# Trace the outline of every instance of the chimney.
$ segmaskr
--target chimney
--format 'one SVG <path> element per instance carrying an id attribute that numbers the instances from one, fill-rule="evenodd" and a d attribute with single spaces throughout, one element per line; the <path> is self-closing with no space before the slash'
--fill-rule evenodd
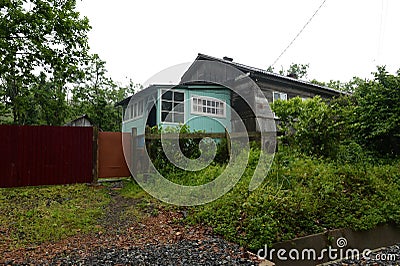
<path id="1" fill-rule="evenodd" d="M 226 56 L 225 57 L 224 55 L 223 60 L 232 62 L 233 60 L 234 59 Z"/>

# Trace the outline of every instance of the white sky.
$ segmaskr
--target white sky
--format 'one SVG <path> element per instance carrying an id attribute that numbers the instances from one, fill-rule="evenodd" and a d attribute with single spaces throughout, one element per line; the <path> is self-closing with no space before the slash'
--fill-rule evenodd
<path id="1" fill-rule="evenodd" d="M 113 0 L 77 0 L 78 9 L 82 15 L 88 17 L 92 28 L 89 34 L 89 42 L 92 53 L 98 53 L 102 59 L 106 61 L 109 73 L 114 80 L 126 84 L 130 77 L 136 83 L 142 83 L 158 72 L 168 67 L 185 62 L 193 61 L 199 52 L 217 57 L 230 56 L 236 62 L 265 69 L 274 62 L 279 55 L 301 29 L 322 2 L 322 0 L 251 0 L 247 1 L 225 0 Z M 310 64 L 308 78 L 323 81 L 335 80 L 348 81 L 354 76 L 370 78 L 377 65 L 386 65 L 389 72 L 394 73 L 400 66 L 400 0 L 327 0 L 325 4 L 303 32 L 275 65 L 275 70 L 286 69 L 292 63 Z"/>

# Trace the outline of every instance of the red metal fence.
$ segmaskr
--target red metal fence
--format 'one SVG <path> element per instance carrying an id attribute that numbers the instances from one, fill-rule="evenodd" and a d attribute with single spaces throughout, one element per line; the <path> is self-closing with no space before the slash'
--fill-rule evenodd
<path id="1" fill-rule="evenodd" d="M 65 127 L 43 126 L 28 126 L 0 125 L 0 187 L 12 187 L 61 184 L 82 183 L 89 183 L 93 181 L 93 162 L 96 155 L 93 149 L 97 149 L 96 145 L 93 141 L 94 130 L 90 127 Z"/>

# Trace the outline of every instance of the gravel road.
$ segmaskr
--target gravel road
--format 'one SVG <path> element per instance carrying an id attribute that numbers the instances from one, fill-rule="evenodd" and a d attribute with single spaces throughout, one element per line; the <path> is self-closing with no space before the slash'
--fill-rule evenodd
<path id="1" fill-rule="evenodd" d="M 368 257 L 370 259 L 362 259 L 358 260 L 354 259 L 346 259 L 339 262 L 330 263 L 324 265 L 335 266 L 347 266 L 354 265 L 377 266 L 400 266 L 400 242 L 396 245 L 395 245 L 381 249 L 377 251 L 372 252 Z"/>
<path id="2" fill-rule="evenodd" d="M 67 254 L 61 254 L 55 257 L 50 260 L 37 258 L 34 260 L 28 259 L 22 262 L 16 263 L 12 261 L 6 261 L 5 265 L 258 265 L 254 258 L 250 258 L 247 253 L 234 244 L 228 243 L 218 238 L 194 241 L 190 240 L 184 240 L 171 244 L 147 244 L 140 247 L 122 248 L 100 248 L 88 254 L 81 254 L 77 251 Z"/>

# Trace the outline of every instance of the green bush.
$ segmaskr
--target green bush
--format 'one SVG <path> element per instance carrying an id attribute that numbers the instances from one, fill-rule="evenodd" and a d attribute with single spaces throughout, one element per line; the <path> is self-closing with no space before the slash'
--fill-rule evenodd
<path id="1" fill-rule="evenodd" d="M 284 147 L 280 147 L 280 151 L 275 157 L 274 163 L 263 185 L 254 191 L 249 193 L 248 187 L 258 156 L 259 150 L 252 149 L 249 165 L 254 165 L 247 168 L 241 181 L 228 193 L 216 201 L 205 205 L 192 208 L 187 222 L 205 224 L 213 227 L 216 233 L 221 234 L 229 240 L 255 250 L 276 242 L 338 228 L 368 229 L 383 223 L 400 223 L 400 174 L 398 170 L 400 166 L 400 161 L 395 161 L 388 164 L 384 164 L 369 162 L 351 163 L 341 163 L 312 158 Z"/>
<path id="2" fill-rule="evenodd" d="M 331 101 L 329 104 L 318 96 L 305 100 L 298 97 L 293 98 L 287 101 L 277 101 L 272 104 L 272 108 L 279 119 L 278 127 L 280 131 L 284 133 L 283 137 L 283 141 L 293 148 L 310 155 L 329 157 L 335 157 L 337 152 L 338 145 L 341 141 L 351 139 L 350 116 L 352 106 L 349 98 L 344 97 Z"/>
<path id="3" fill-rule="evenodd" d="M 400 155 L 400 69 L 395 75 L 391 75 L 386 71 L 385 67 L 378 67 L 378 71 L 374 75 L 374 80 L 366 82 L 357 87 L 354 96 L 357 102 L 354 119 L 355 128 L 355 132 L 360 143 L 382 155 L 396 156 Z"/>

